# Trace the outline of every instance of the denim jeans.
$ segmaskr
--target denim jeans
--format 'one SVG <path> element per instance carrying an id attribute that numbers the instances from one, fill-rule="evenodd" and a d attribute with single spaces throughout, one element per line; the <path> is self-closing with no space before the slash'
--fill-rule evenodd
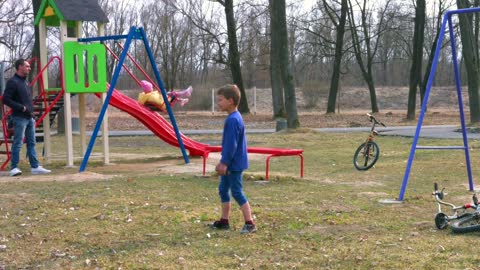
<path id="1" fill-rule="evenodd" d="M 20 156 L 20 151 L 22 147 L 24 137 L 26 137 L 27 153 L 31 167 L 36 169 L 39 165 L 37 158 L 35 147 L 36 142 L 35 137 L 35 122 L 33 118 L 28 119 L 20 117 L 13 117 L 14 131 L 14 139 L 11 151 L 11 169 L 18 167 Z"/>

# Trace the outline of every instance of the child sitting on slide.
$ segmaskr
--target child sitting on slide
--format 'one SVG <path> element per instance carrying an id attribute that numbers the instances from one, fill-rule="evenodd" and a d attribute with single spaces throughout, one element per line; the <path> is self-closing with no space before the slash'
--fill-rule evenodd
<path id="1" fill-rule="evenodd" d="M 166 111 L 166 106 L 162 95 L 159 91 L 153 90 L 153 86 L 149 81 L 141 80 L 141 86 L 144 91 L 140 93 L 138 97 L 138 102 L 143 105 L 148 103 L 153 105 L 162 111 Z M 182 107 L 189 101 L 188 97 L 190 97 L 193 89 L 190 85 L 188 88 L 180 91 L 178 90 L 171 91 L 167 93 L 168 101 L 173 106 L 178 101 Z"/>

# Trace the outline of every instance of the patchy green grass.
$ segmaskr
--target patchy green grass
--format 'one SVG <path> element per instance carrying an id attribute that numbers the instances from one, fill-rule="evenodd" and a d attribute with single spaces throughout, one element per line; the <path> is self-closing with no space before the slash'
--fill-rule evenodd
<path id="1" fill-rule="evenodd" d="M 115 175 L 113 179 L 84 182 L 37 182 L 13 181 L 0 183 L 0 245 L 4 245 L 0 255 L 0 265 L 9 269 L 179 269 L 446 269 L 474 269 L 480 267 L 480 259 L 473 255 L 480 234 L 453 235 L 449 230 L 437 231 L 433 219 L 437 209 L 431 194 L 434 181 L 438 181 L 449 191 L 446 199 L 458 204 L 468 202 L 470 198 L 463 151 L 417 151 L 406 194 L 405 203 L 398 205 L 379 204 L 380 199 L 397 197 L 403 177 L 412 139 L 396 137 L 377 137 L 381 152 L 376 166 L 365 173 L 355 170 L 352 163 L 353 152 L 367 135 L 362 133 L 336 134 L 303 131 L 298 133 L 287 133 L 247 136 L 251 146 L 305 148 L 305 179 L 299 179 L 299 157 L 280 157 L 271 160 L 271 181 L 254 181 L 264 175 L 264 157 L 251 159 L 251 167 L 245 174 L 245 191 L 251 203 L 259 230 L 255 235 L 239 235 L 243 223 L 239 209 L 234 206 L 231 222 L 234 228 L 229 231 L 213 231 L 206 225 L 219 217 L 220 205 L 217 193 L 218 178 L 212 177 L 198 177 L 198 173 L 174 174 L 161 172 L 144 174 L 142 169 L 135 170 L 135 164 L 154 167 L 175 157 L 177 163 L 181 163 L 180 150 L 168 146 L 153 137 L 110 138 L 112 153 L 131 153 L 144 155 L 126 158 L 116 155 L 112 166 L 102 166 L 100 160 L 93 158 L 86 169 L 91 172 Z M 471 140 L 470 144 L 474 177 L 478 176 L 479 142 Z M 64 168 L 63 161 L 55 160 L 48 166 L 54 169 L 54 174 L 72 174 L 76 169 Z M 459 145 L 461 140 L 433 140 L 421 139 L 421 144 L 440 145 Z M 205 142 L 219 142 L 219 135 L 194 137 Z M 55 138 L 54 150 L 61 153 L 63 145 L 60 138 Z M 192 159 L 192 163 L 200 163 L 201 159 Z M 154 153 L 164 157 L 151 157 Z"/>

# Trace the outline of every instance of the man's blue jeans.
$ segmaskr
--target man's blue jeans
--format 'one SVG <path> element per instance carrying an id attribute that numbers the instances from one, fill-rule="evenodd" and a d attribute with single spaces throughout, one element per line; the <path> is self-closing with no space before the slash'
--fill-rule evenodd
<path id="1" fill-rule="evenodd" d="M 24 136 L 26 139 L 27 151 L 27 155 L 29 159 L 30 164 L 32 168 L 37 168 L 39 165 L 37 158 L 35 147 L 36 142 L 35 137 L 35 122 L 33 118 L 28 119 L 20 117 L 13 117 L 14 131 L 14 139 L 11 151 L 11 169 L 18 167 L 20 156 L 20 151 L 22 147 Z"/>

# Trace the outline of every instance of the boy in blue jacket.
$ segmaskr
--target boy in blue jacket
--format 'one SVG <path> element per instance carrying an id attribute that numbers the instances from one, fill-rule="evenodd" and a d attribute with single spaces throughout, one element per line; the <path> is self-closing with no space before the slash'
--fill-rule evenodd
<path id="1" fill-rule="evenodd" d="M 228 230 L 230 228 L 229 223 L 229 217 L 231 206 L 230 194 L 236 201 L 240 207 L 245 221 L 245 224 L 241 231 L 242 234 L 256 232 L 257 229 L 252 217 L 250 205 L 243 191 L 243 186 L 242 174 L 244 170 L 248 168 L 247 144 L 245 126 L 241 115 L 237 109 L 241 96 L 240 91 L 236 85 L 228 85 L 220 87 L 217 91 L 217 105 L 221 111 L 226 111 L 228 115 L 224 123 L 224 127 L 222 139 L 222 145 L 221 160 L 217 165 L 215 170 L 221 177 L 219 187 L 219 193 L 222 204 L 222 210 L 221 219 L 214 222 L 211 226 L 212 228 Z"/>

